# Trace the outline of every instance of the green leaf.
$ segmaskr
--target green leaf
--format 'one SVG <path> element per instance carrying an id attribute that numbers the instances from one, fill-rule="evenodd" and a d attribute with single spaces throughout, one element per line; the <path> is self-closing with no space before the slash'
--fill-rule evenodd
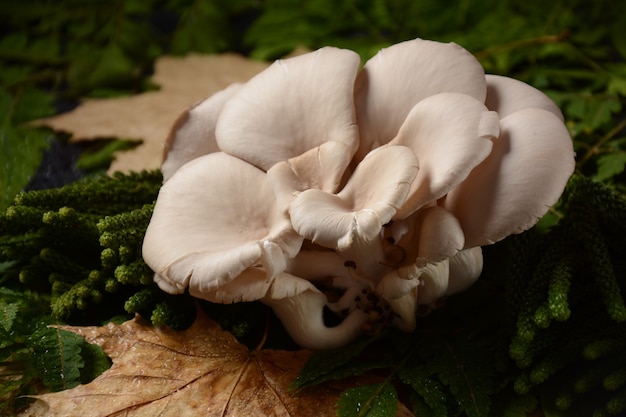
<path id="1" fill-rule="evenodd" d="M 429 412 L 429 416 L 436 417 L 448 417 L 448 411 L 446 406 L 447 396 L 441 384 L 437 379 L 432 377 L 430 373 L 424 366 L 412 369 L 404 369 L 400 371 L 399 376 L 403 382 L 411 386 L 414 391 L 420 396 L 428 410 L 422 410 L 421 413 Z"/>
<path id="2" fill-rule="evenodd" d="M 135 64 L 117 44 L 111 44 L 102 50 L 92 70 L 89 74 L 87 78 L 88 85 L 92 87 L 109 86 L 116 86 L 125 84 L 130 78 L 132 81 L 132 76 Z"/>
<path id="3" fill-rule="evenodd" d="M 392 417 L 396 415 L 398 407 L 398 395 L 392 384 L 387 381 L 370 385 L 354 387 L 343 392 L 338 401 L 338 417 Z"/>
<path id="4" fill-rule="evenodd" d="M 53 106 L 54 98 L 52 94 L 42 90 L 27 86 L 19 90 L 13 98 L 13 106 L 11 114 L 12 123 L 17 126 L 22 123 L 43 117 L 49 116 L 53 115 L 55 110 Z"/>
<path id="5" fill-rule="evenodd" d="M 88 172 L 93 172 L 99 170 L 106 170 L 114 159 L 116 152 L 132 149 L 142 142 L 138 141 L 120 139 L 114 139 L 116 140 L 106 141 L 98 146 L 92 145 L 92 147 L 81 154 L 75 164 L 76 168 L 84 170 Z"/>
<path id="6" fill-rule="evenodd" d="M 0 325 L 5 331 L 9 332 L 12 326 L 17 314 L 18 309 L 18 305 L 14 303 L 8 303 L 4 300 L 0 300 Z"/>
<path id="7" fill-rule="evenodd" d="M 616 19 L 614 23 L 612 29 L 611 38 L 616 48 L 619 52 L 621 54 L 622 58 L 626 58 L 626 38 L 623 31 L 626 26 L 626 13 L 622 12 L 623 13 L 616 13 L 615 15 Z"/>
<path id="8" fill-rule="evenodd" d="M 608 85 L 608 92 L 614 94 L 618 94 L 626 97 L 626 78 L 623 76 L 611 76 Z"/>
<path id="9" fill-rule="evenodd" d="M 568 119 L 580 120 L 580 126 L 577 130 L 583 131 L 589 133 L 597 130 L 613 122 L 613 115 L 621 110 L 622 105 L 618 97 L 614 95 L 599 95 L 583 94 L 572 98 L 565 107 L 565 114 Z"/>
<path id="10" fill-rule="evenodd" d="M 35 88 L 27 87 L 20 89 L 14 96 L 4 89 L 0 89 L 0 211 L 8 207 L 14 196 L 26 186 L 28 182 L 39 166 L 43 152 L 48 146 L 48 133 L 43 130 L 15 127 L 20 123 L 51 114 L 52 110 L 52 100 L 51 95 Z"/>
<path id="11" fill-rule="evenodd" d="M 81 355 L 81 345 L 85 343 L 82 337 L 73 333 L 63 330 L 51 327 L 42 327 L 30 336 L 29 340 L 33 351 L 34 365 L 43 381 L 51 390 L 56 391 L 68 389 L 76 386 L 80 384 L 80 369 L 84 367 L 85 363 Z"/>
<path id="12" fill-rule="evenodd" d="M 188 9 L 183 15 L 180 23 L 171 42 L 171 49 L 173 53 L 180 54 L 192 51 L 204 53 L 214 53 L 227 49 L 229 42 L 228 42 L 232 29 L 229 25 L 228 19 L 224 10 L 224 4 L 216 2 L 196 2 L 193 8 Z"/>
<path id="13" fill-rule="evenodd" d="M 431 369 L 455 396 L 461 409 L 470 417 L 479 417 L 488 415 L 491 405 L 493 362 L 493 358 L 485 349 L 467 342 L 459 341 L 450 342 L 443 340 L 438 343 L 434 343 L 434 358 L 430 365 Z"/>
<path id="14" fill-rule="evenodd" d="M 304 388 L 316 385 L 322 382 L 334 379 L 340 379 L 347 376 L 359 374 L 358 365 L 349 366 L 351 361 L 356 358 L 362 353 L 364 349 L 379 338 L 373 337 L 364 337 L 346 346 L 339 348 L 315 352 L 306 363 L 298 376 L 293 382 L 290 388 L 297 391 Z M 377 364 L 368 364 L 376 367 L 382 367 Z M 349 369 L 345 370 L 347 364 Z"/>
<path id="15" fill-rule="evenodd" d="M 5 376 L 5 370 L 0 365 L 0 398 L 3 398 L 12 392 L 18 389 L 22 384 L 22 380 L 19 376 L 12 373 L 6 372 Z M 0 413 L 2 410 L 2 405 L 0 405 Z"/>
<path id="16" fill-rule="evenodd" d="M 626 152 L 611 152 L 613 153 L 608 153 L 601 156 L 597 159 L 598 167 L 598 172 L 595 178 L 599 181 L 605 181 L 623 172 L 626 167 Z"/>
<path id="17" fill-rule="evenodd" d="M 13 199 L 27 184 L 36 171 L 40 163 L 44 151 L 48 145 L 48 134 L 41 130 L 21 129 L 10 127 L 0 128 L 0 210 L 3 210 L 10 205 Z"/>
<path id="18" fill-rule="evenodd" d="M 112 364 L 110 357 L 108 356 L 100 346 L 83 341 L 81 351 L 81 355 L 83 358 L 85 364 L 81 371 L 80 375 L 81 383 L 85 384 L 90 382 L 97 377 L 110 368 Z"/>

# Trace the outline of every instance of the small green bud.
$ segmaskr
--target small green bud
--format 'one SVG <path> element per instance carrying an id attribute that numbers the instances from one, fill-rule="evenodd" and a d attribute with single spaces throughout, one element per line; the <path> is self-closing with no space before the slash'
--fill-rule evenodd
<path id="1" fill-rule="evenodd" d="M 105 285 L 105 291 L 106 291 L 110 293 L 114 293 L 118 291 L 120 286 L 118 281 L 112 278 L 110 278 L 106 280 Z"/>
<path id="2" fill-rule="evenodd" d="M 583 349 L 583 357 L 588 360 L 596 360 L 615 352 L 619 350 L 624 348 L 624 342 L 610 339 L 605 339 L 601 340 L 597 340 L 589 343 Z"/>
<path id="3" fill-rule="evenodd" d="M 524 341 L 519 338 L 514 338 L 509 347 L 509 353 L 512 359 L 514 359 L 519 367 L 524 368 L 528 367 L 532 363 L 532 359 L 529 353 L 530 344 Z"/>
<path id="4" fill-rule="evenodd" d="M 114 248 L 115 246 L 115 239 L 114 234 L 113 234 L 109 232 L 105 232 L 103 233 L 102 233 L 99 239 L 100 245 L 107 248 Z"/>
<path id="5" fill-rule="evenodd" d="M 123 263 L 131 263 L 137 259 L 137 254 L 134 248 L 125 245 L 121 245 L 119 248 L 119 253 L 120 261 Z"/>
<path id="6" fill-rule="evenodd" d="M 19 272 L 19 279 L 20 283 L 24 284 L 28 284 L 34 282 L 36 279 L 35 275 L 32 270 L 24 269 Z"/>
<path id="7" fill-rule="evenodd" d="M 626 369 L 620 369 L 606 376 L 602 382 L 604 387 L 609 391 L 613 391 L 617 390 L 622 387 L 626 384 Z"/>
<path id="8" fill-rule="evenodd" d="M 540 364 L 540 365 L 536 367 L 531 371 L 530 378 L 531 382 L 535 384 L 539 384 L 545 381 L 549 377 L 551 373 L 549 367 L 544 364 Z"/>
<path id="9" fill-rule="evenodd" d="M 113 269 L 117 266 L 119 261 L 117 254 L 113 249 L 109 248 L 105 248 L 101 253 L 101 263 L 104 268 L 109 269 Z"/>
<path id="10" fill-rule="evenodd" d="M 83 285 L 76 285 L 78 286 L 74 287 L 74 292 L 77 298 L 84 299 L 90 296 L 90 290 L 87 286 Z"/>
<path id="11" fill-rule="evenodd" d="M 525 375 L 522 375 L 515 380 L 514 385 L 514 390 L 517 394 L 522 395 L 526 394 L 530 391 L 531 385 Z"/>
<path id="12" fill-rule="evenodd" d="M 571 406 L 573 402 L 575 397 L 571 393 L 567 392 L 569 393 L 563 393 L 557 396 L 555 400 L 555 404 L 558 409 L 562 411 L 564 411 L 568 410 Z"/>
<path id="13" fill-rule="evenodd" d="M 550 312 L 547 306 L 540 306 L 536 311 L 533 317 L 535 324 L 540 328 L 544 329 L 549 327 L 551 320 Z"/>
<path id="14" fill-rule="evenodd" d="M 523 322 L 518 324 L 517 334 L 516 337 L 524 341 L 529 343 L 533 341 L 536 335 L 536 329 L 531 323 Z"/>
<path id="15" fill-rule="evenodd" d="M 71 285 L 61 281 L 55 281 L 54 283 L 53 281 L 51 292 L 53 296 L 59 296 L 65 293 L 71 289 Z"/>
<path id="16" fill-rule="evenodd" d="M 61 207 L 58 212 L 61 219 L 66 220 L 74 220 L 78 217 L 76 212 L 73 208 L 69 207 Z"/>
<path id="17" fill-rule="evenodd" d="M 622 391 L 614 397 L 609 400 L 606 405 L 606 410 L 612 415 L 619 415 L 626 410 L 626 392 Z"/>

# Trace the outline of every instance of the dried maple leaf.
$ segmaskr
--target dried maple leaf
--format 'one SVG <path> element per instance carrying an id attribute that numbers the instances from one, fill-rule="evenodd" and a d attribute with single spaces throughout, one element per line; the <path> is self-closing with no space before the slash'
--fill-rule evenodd
<path id="1" fill-rule="evenodd" d="M 38 404 L 27 414 L 33 416 L 177 416 L 334 416 L 340 392 L 347 387 L 324 385 L 293 395 L 287 389 L 310 355 L 310 351 L 249 350 L 205 315 L 200 314 L 191 328 L 183 331 L 152 327 L 139 317 L 120 325 L 112 324 L 101 327 L 61 327 L 83 336 L 88 342 L 100 345 L 113 361 L 112 367 L 92 382 L 69 390 L 35 396 L 48 405 Z M 401 404 L 399 415 L 412 415 Z"/>
<path id="2" fill-rule="evenodd" d="M 251 60 L 234 54 L 212 55 L 203 55 L 191 54 L 184 57 L 163 56 L 155 62 L 155 73 L 151 80 L 161 88 L 157 91 L 152 91 L 132 96 L 108 99 L 88 99 L 72 111 L 48 118 L 36 120 L 34 124 L 47 126 L 57 130 L 70 133 L 72 141 L 114 137 L 118 138 L 141 139 L 144 143 L 136 149 L 118 154 L 109 171 L 137 171 L 159 167 L 162 159 L 163 144 L 173 123 L 182 111 L 199 101 L 235 82 L 244 82 L 267 67 L 267 63 Z"/>

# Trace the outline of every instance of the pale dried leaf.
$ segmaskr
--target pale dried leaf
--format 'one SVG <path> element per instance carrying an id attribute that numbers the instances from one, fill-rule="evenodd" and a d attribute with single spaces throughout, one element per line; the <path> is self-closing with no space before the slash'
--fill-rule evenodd
<path id="1" fill-rule="evenodd" d="M 30 416 L 160 416 L 332 416 L 336 413 L 335 405 L 340 393 L 345 387 L 326 385 L 305 390 L 293 396 L 287 389 L 310 355 L 309 351 L 249 350 L 205 315 L 200 314 L 193 326 L 182 332 L 150 326 L 138 317 L 121 325 L 111 324 L 101 327 L 62 327 L 85 337 L 88 342 L 100 345 L 114 361 L 110 369 L 90 383 L 65 391 L 36 396 L 40 401 L 26 414 Z M 401 405 L 399 415 L 410 416 L 410 412 Z"/>
<path id="2" fill-rule="evenodd" d="M 191 54 L 184 57 L 163 56 L 155 62 L 155 73 L 151 81 L 160 86 L 160 90 L 148 92 L 133 96 L 108 99 L 88 99 L 72 111 L 48 118 L 36 120 L 34 124 L 47 126 L 56 130 L 70 133 L 73 141 L 107 138 L 141 139 L 144 143 L 133 150 L 118 154 L 109 171 L 135 171 L 158 168 L 162 161 L 163 145 L 174 122 L 183 111 L 203 99 L 235 82 L 244 82 L 267 67 L 267 63 L 247 59 L 236 54 L 208 55 Z"/>

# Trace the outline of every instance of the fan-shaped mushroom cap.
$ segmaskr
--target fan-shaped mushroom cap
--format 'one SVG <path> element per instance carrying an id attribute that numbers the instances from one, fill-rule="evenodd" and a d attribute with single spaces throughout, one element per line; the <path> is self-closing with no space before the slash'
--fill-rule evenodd
<path id="1" fill-rule="evenodd" d="M 388 145 L 402 145 L 410 147 L 415 153 L 420 161 L 420 171 L 412 184 L 407 200 L 397 213 L 395 218 L 404 218 L 425 205 L 441 197 L 466 178 L 473 168 L 485 159 L 492 149 L 492 139 L 499 135 L 499 121 L 497 113 L 488 110 L 483 103 L 468 95 L 455 93 L 441 93 L 423 99 L 412 108 L 395 138 Z"/>
<path id="2" fill-rule="evenodd" d="M 449 273 L 448 286 L 445 295 L 451 295 L 463 291 L 471 286 L 479 277 L 483 268 L 483 263 L 482 248 L 479 246 L 460 251 L 453 256 L 449 258 Z"/>
<path id="3" fill-rule="evenodd" d="M 448 194 L 443 205 L 458 218 L 466 237 L 465 248 L 491 244 L 509 235 L 521 232 L 533 226 L 557 201 L 574 169 L 574 156 L 569 132 L 558 116 L 549 111 L 535 108 L 526 108 L 515 112 L 501 120 L 501 135 L 494 142 L 494 149 L 484 162 L 475 168 L 466 180 Z"/>
<path id="4" fill-rule="evenodd" d="M 286 161 L 278 162 L 268 170 L 267 174 L 277 199 L 279 207 L 286 212 L 294 198 L 302 191 L 309 189 L 315 189 L 330 193 L 335 193 L 341 184 L 343 176 L 352 156 L 352 150 L 345 143 L 334 141 L 329 141 L 302 154 Z"/>
<path id="5" fill-rule="evenodd" d="M 484 102 L 488 108 L 497 112 L 501 120 L 514 112 L 527 108 L 532 108 L 543 109 L 549 111 L 563 121 L 563 116 L 561 111 L 555 103 L 545 94 L 539 90 L 521 81 L 508 77 L 490 74 L 486 74 L 487 88 L 487 96 Z"/>
<path id="6" fill-rule="evenodd" d="M 234 279 L 210 291 L 201 291 L 195 288 L 190 288 L 190 294 L 195 297 L 207 300 L 212 302 L 228 304 L 238 302 L 247 302 L 259 300 L 272 300 L 276 301 L 292 297 L 307 291 L 317 291 L 313 284 L 305 279 L 282 271 L 269 280 L 266 271 L 261 268 L 253 267 L 243 271 L 241 274 Z"/>
<path id="7" fill-rule="evenodd" d="M 494 149 L 484 162 L 474 169 L 466 180 L 447 195 L 444 204 L 460 221 L 466 236 L 466 248 L 491 244 L 509 235 L 521 232 L 530 228 L 556 203 L 575 167 L 575 158 L 569 133 L 563 122 L 562 113 L 552 100 L 535 88 L 516 80 L 501 76 L 487 75 L 488 92 L 486 100 L 488 108 L 496 110 L 501 118 L 501 135 L 494 142 Z"/>
<path id="8" fill-rule="evenodd" d="M 224 105 L 234 94 L 240 88 L 241 84 L 233 84 L 226 88 L 216 93 L 182 113 L 172 128 L 164 149 L 164 161 L 161 167 L 164 182 L 168 180 L 182 165 L 200 156 L 219 151 L 215 137 L 215 129 L 218 118 Z"/>
<path id="9" fill-rule="evenodd" d="M 343 142 L 354 153 L 358 144 L 358 137 L 353 99 L 354 83 L 360 62 L 358 55 L 352 51 L 329 47 L 325 47 L 312 53 L 277 61 L 246 83 L 226 105 L 218 121 L 216 135 L 219 148 L 266 171 L 278 162 L 288 160 L 329 141 Z"/>
<path id="10" fill-rule="evenodd" d="M 418 216 L 415 226 L 419 232 L 416 246 L 417 252 L 414 258 L 417 265 L 422 266 L 427 264 L 440 262 L 453 256 L 463 248 L 465 239 L 463 231 L 458 221 L 450 212 L 439 206 L 433 206 L 424 209 Z M 410 244 L 407 242 L 406 247 Z"/>
<path id="11" fill-rule="evenodd" d="M 360 144 L 355 160 L 360 161 L 370 150 L 387 143 L 396 136 L 407 116 L 416 103 L 430 96 L 445 92 L 454 92 L 467 95 L 483 103 L 486 95 L 486 82 L 483 68 L 477 60 L 467 51 L 455 43 L 443 43 L 420 39 L 416 39 L 396 44 L 382 50 L 367 62 L 357 78 L 355 101 L 360 137 Z"/>
<path id="12" fill-rule="evenodd" d="M 350 247 L 354 239 L 370 241 L 379 234 L 384 224 L 388 222 L 405 199 L 410 185 L 418 171 L 418 162 L 410 148 L 399 146 L 390 146 L 372 151 L 357 167 L 344 188 L 337 194 L 331 194 L 320 190 L 310 189 L 299 194 L 294 200 L 290 207 L 291 220 L 295 230 L 302 236 L 328 248 L 344 250 Z"/>
<path id="13" fill-rule="evenodd" d="M 234 279 L 250 268 L 260 265 L 270 281 L 286 268 L 286 258 L 296 256 L 303 239 L 293 231 L 289 222 L 277 209 L 265 173 L 241 160 L 232 156 L 219 152 L 197 158 L 181 167 L 161 188 L 150 224 L 144 237 L 143 254 L 147 263 L 158 275 L 157 281 L 164 290 L 189 287 L 192 293 L 199 294 L 212 291 Z M 258 294 L 257 298 L 263 298 L 264 294 Z"/>

